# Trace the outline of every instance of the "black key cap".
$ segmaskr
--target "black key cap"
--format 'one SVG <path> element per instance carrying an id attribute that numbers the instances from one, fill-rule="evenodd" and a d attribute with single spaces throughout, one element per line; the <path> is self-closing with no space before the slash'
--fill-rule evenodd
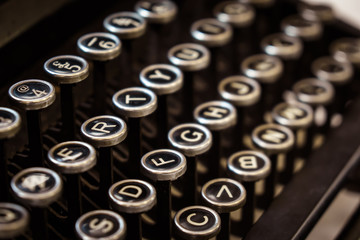
<path id="1" fill-rule="evenodd" d="M 11 239 L 19 236 L 23 233 L 24 233 L 28 226 L 29 222 L 29 214 L 27 210 L 23 207 L 19 205 L 12 203 L 5 202 L 1 202 L 0 205 L 0 238 L 3 239 Z"/>
<path id="2" fill-rule="evenodd" d="M 191 206 L 182 209 L 176 213 L 174 218 L 175 228 L 175 236 L 179 236 L 182 240 L 189 239 L 195 240 L 200 239 L 209 239 L 215 236 L 219 233 L 221 226 L 221 220 L 219 215 L 213 210 L 207 207 L 201 206 Z"/>
<path id="3" fill-rule="evenodd" d="M 6 154 L 6 150 L 4 145 L 6 140 L 11 138 L 15 136 L 19 131 L 21 127 L 21 119 L 19 114 L 15 111 L 9 108 L 0 107 L 0 183 L 1 181 L 0 188 L 0 201 L 9 201 L 9 186 L 8 166 L 8 162 Z"/>
<path id="4" fill-rule="evenodd" d="M 123 213 L 123 215 L 127 223 L 128 229 L 127 239 L 142 240 L 142 234 L 141 213 L 148 211 L 154 207 L 156 203 L 156 191 L 154 187 L 147 182 L 141 180 L 133 179 L 127 179 L 113 184 L 109 189 L 110 205 L 113 210 Z"/>
<path id="5" fill-rule="evenodd" d="M 30 223 L 32 231 L 32 235 L 34 239 L 49 239 L 47 221 L 47 207 L 59 198 L 62 192 L 62 181 L 59 175 L 55 172 L 46 168 L 28 168 L 21 171 L 12 178 L 11 185 L 12 190 L 16 199 L 22 203 L 31 207 L 31 219 Z"/>
<path id="6" fill-rule="evenodd" d="M 142 157 L 141 162 L 141 173 L 155 182 L 157 197 L 157 224 L 158 232 L 157 237 L 160 239 L 167 240 L 171 238 L 171 212 L 172 208 L 171 193 L 171 183 L 183 175 L 186 170 L 186 159 L 184 155 L 176 151 L 168 149 L 160 149 L 149 152 Z"/>
<path id="7" fill-rule="evenodd" d="M 134 177 L 139 176 L 140 166 L 140 161 L 142 154 L 142 142 L 141 123 L 141 119 L 153 113 L 157 108 L 157 98 L 153 91 L 145 88 L 140 87 L 124 88 L 113 95 L 112 102 L 117 112 L 128 119 L 128 127 L 129 131 L 128 138 L 129 156 L 128 160 L 130 169 L 128 169 L 130 176 Z"/>
<path id="8" fill-rule="evenodd" d="M 218 239 L 226 240 L 230 240 L 230 228 L 231 230 L 230 221 L 230 212 L 235 211 L 244 206 L 246 199 L 246 191 L 244 187 L 238 182 L 232 179 L 226 178 L 218 178 L 212 180 L 208 182 L 203 186 L 201 191 L 202 197 L 207 205 L 215 210 L 220 214 L 221 222 L 221 228 L 220 232 L 217 236 Z"/>
<path id="9" fill-rule="evenodd" d="M 85 59 L 77 56 L 69 55 L 62 55 L 51 58 L 44 63 L 44 70 L 56 83 L 60 85 L 61 103 L 61 112 L 62 124 L 63 140 L 75 140 L 75 105 L 73 93 L 73 87 L 78 83 L 84 80 L 88 77 L 89 73 L 89 68 L 88 64 Z"/>
<path id="10" fill-rule="evenodd" d="M 98 167 L 100 178 L 100 185 L 99 192 L 102 196 L 106 195 L 109 188 L 113 183 L 114 179 L 113 162 L 113 157 L 112 148 L 122 142 L 127 136 L 127 126 L 125 122 L 121 119 L 115 116 L 103 115 L 104 116 L 99 116 L 89 119 L 82 124 L 81 129 L 82 138 L 87 142 L 94 146 L 98 149 Z M 99 198 L 102 206 L 105 207 L 108 205 L 106 198 Z"/>
<path id="11" fill-rule="evenodd" d="M 121 240 L 125 239 L 126 233 L 126 224 L 122 216 L 112 211 L 106 210 L 95 210 L 87 213 L 81 216 L 77 221 L 75 226 L 75 230 L 77 235 L 80 239 L 114 239 Z"/>
<path id="12" fill-rule="evenodd" d="M 184 196 L 184 200 L 183 205 L 186 202 L 192 204 L 197 203 L 198 199 L 198 194 L 197 187 L 198 183 L 197 168 L 197 156 L 206 152 L 209 150 L 212 144 L 212 136 L 210 131 L 205 127 L 201 125 L 193 123 L 184 123 L 186 124 L 181 124 L 171 129 L 168 134 L 168 138 L 170 145 L 176 149 L 184 154 L 187 158 L 187 171 L 184 178 L 184 187 L 183 192 Z"/>
<path id="13" fill-rule="evenodd" d="M 256 203 L 257 198 L 255 190 L 255 183 L 266 178 L 270 174 L 271 168 L 271 163 L 268 157 L 264 154 L 262 152 L 250 150 L 246 150 L 244 151 L 240 151 L 233 154 L 229 157 L 227 164 L 228 174 L 233 178 L 241 182 L 244 186 L 246 190 L 246 202 L 243 208 L 241 222 L 237 223 L 238 228 L 234 226 L 233 231 L 238 235 L 244 236 L 249 230 L 254 222 L 255 211 Z"/>
<path id="14" fill-rule="evenodd" d="M 96 165 L 96 150 L 90 145 L 86 143 L 77 141 L 68 141 L 56 145 L 50 149 L 47 156 L 49 165 L 54 169 L 62 174 L 66 178 L 66 182 L 64 184 L 65 195 L 67 200 L 68 220 L 70 233 L 73 233 L 74 224 L 83 212 L 82 211 L 82 198 L 81 177 L 81 173 L 88 171 Z"/>
<path id="15" fill-rule="evenodd" d="M 28 141 L 30 149 L 30 157 L 32 166 L 43 166 L 44 162 L 43 153 L 42 139 L 41 118 L 41 110 L 46 108 L 50 106 L 55 100 L 55 90 L 52 84 L 42 80 L 31 79 L 18 82 L 10 87 L 9 92 L 10 99 L 18 106 L 26 111 L 27 117 Z"/>

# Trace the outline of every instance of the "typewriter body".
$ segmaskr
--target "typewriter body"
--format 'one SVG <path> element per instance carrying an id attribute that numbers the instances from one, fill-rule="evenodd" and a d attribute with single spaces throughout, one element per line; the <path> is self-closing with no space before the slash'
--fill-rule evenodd
<path id="1" fill-rule="evenodd" d="M 190 0 L 155 1 L 115 0 L 92 1 L 76 0 L 46 1 L 38 0 L 30 1 L 0 0 L 0 85 L 0 110 L 1 164 L 0 239 L 232 239 L 326 239 L 325 235 L 316 235 L 317 231 L 328 232 L 331 239 L 360 239 L 360 227 L 360 31 L 334 17 L 330 8 L 287 0 L 250 0 L 246 1 Z M 256 164 L 264 169 L 251 172 L 255 159 L 266 162 Z M 66 164 L 81 159 L 82 163 L 75 166 Z M 245 99 L 240 98 L 248 91 L 254 92 Z M 327 222 L 336 219 L 334 227 Z M 14 126 L 8 128 L 9 118 Z"/>

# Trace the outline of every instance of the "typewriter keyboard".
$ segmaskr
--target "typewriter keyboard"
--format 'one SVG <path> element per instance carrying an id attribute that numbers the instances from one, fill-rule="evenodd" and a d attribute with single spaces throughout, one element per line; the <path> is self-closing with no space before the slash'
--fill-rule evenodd
<path id="1" fill-rule="evenodd" d="M 345 220 L 337 223 L 338 232 L 330 239 L 360 239 L 360 175 L 359 171 L 360 147 L 360 32 L 335 18 L 333 9 L 325 5 L 311 5 L 295 1 L 273 0 L 222 1 L 218 0 L 157 0 L 119 1 L 67 1 L 54 12 L 0 49 L 2 83 L 0 91 L 0 239 L 120 239 L 135 240 L 146 239 L 163 240 L 216 239 L 221 240 L 306 239 L 339 193 L 345 189 L 353 194 L 352 200 L 355 204 Z M 340 209 L 349 209 L 345 201 Z"/>

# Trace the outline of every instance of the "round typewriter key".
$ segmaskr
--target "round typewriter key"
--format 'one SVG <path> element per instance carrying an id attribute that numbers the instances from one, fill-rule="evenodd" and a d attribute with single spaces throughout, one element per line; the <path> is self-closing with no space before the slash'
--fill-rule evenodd
<path id="1" fill-rule="evenodd" d="M 122 66 L 121 70 L 122 78 L 126 79 L 130 79 L 130 82 L 134 81 L 133 71 L 134 71 L 136 57 L 133 56 L 135 55 L 134 48 L 134 41 L 144 35 L 146 30 L 147 26 L 146 20 L 137 13 L 128 11 L 122 11 L 110 15 L 104 19 L 103 24 L 104 28 L 108 31 L 118 36 L 122 40 L 124 49 L 124 53 L 120 65 Z"/>
<path id="2" fill-rule="evenodd" d="M 335 103 L 332 109 L 333 113 L 337 111 L 343 112 L 346 104 L 346 99 L 351 97 L 352 95 L 349 89 L 349 82 L 352 80 L 354 73 L 353 68 L 351 64 L 347 62 L 340 62 L 336 60 L 332 57 L 322 57 L 315 60 L 312 64 L 312 72 L 318 79 L 322 80 L 327 81 L 333 84 L 336 89 L 336 96 L 334 97 Z"/>
<path id="3" fill-rule="evenodd" d="M 46 168 L 28 168 L 21 171 L 14 176 L 11 181 L 11 187 L 16 199 L 22 203 L 28 205 L 32 208 L 31 221 L 30 223 L 34 240 L 35 239 L 48 239 L 47 218 L 47 212 L 46 208 L 60 197 L 62 190 L 62 182 L 60 176 L 55 172 Z"/>
<path id="4" fill-rule="evenodd" d="M 239 181 L 242 182 L 246 190 L 246 203 L 242 211 L 242 218 L 241 229 L 234 229 L 242 232 L 241 234 L 248 232 L 252 225 L 254 221 L 255 205 L 255 200 L 256 196 L 255 191 L 255 182 L 266 178 L 270 174 L 271 168 L 271 163 L 268 157 L 264 154 L 258 151 L 248 150 L 244 151 L 240 151 L 235 153 L 230 156 L 227 163 L 227 167 L 229 175 Z"/>
<path id="5" fill-rule="evenodd" d="M 357 66 L 359 66 L 360 62 L 360 40 L 357 38 L 342 38 L 335 40 L 330 46 L 330 51 L 333 56 L 336 60 L 344 62 L 345 61 L 351 62 L 353 64 Z"/>
<path id="6" fill-rule="evenodd" d="M 80 82 L 84 80 L 88 77 L 89 73 L 89 68 L 88 64 L 85 59 L 77 56 L 69 55 L 60 55 L 62 56 L 57 56 L 50 59 L 45 62 L 44 67 L 45 72 L 60 85 L 61 103 L 61 110 L 63 138 L 67 140 L 72 140 L 75 136 L 75 115 L 73 95 L 73 88 L 75 84 Z"/>
<path id="7" fill-rule="evenodd" d="M 154 207 L 156 203 L 156 191 L 154 187 L 150 184 L 144 181 L 135 179 L 127 179 L 113 184 L 109 189 L 110 205 L 114 210 L 122 213 L 127 223 L 128 229 L 127 239 L 137 239 L 141 240 L 142 238 L 141 213 L 148 211 Z"/>
<path id="8" fill-rule="evenodd" d="M 266 54 L 274 56 L 279 57 L 284 60 L 291 60 L 298 59 L 302 53 L 303 47 L 303 45 L 300 39 L 296 37 L 292 37 L 287 35 L 283 33 L 277 33 L 266 36 L 261 42 L 261 46 L 264 51 Z"/>
<path id="9" fill-rule="evenodd" d="M 210 62 L 210 51 L 205 47 L 199 44 L 191 43 L 183 43 L 185 44 L 180 44 L 173 47 L 168 51 L 168 58 L 171 63 L 181 69 L 184 73 L 184 85 L 182 94 L 183 110 L 185 117 L 186 121 L 192 121 L 192 112 L 194 105 L 194 98 L 193 100 L 194 92 L 194 82 L 196 77 L 194 72 L 198 71 L 203 70 L 209 66 Z"/>
<path id="10" fill-rule="evenodd" d="M 329 82 L 316 79 L 317 78 L 306 78 L 308 79 L 303 79 L 294 84 L 293 89 L 297 100 L 304 103 L 308 104 L 313 107 L 314 117 L 314 125 L 319 128 L 310 130 L 307 138 L 307 142 L 306 153 L 310 153 L 313 146 L 314 136 L 318 133 L 322 132 L 326 132 L 330 126 L 331 118 L 330 113 L 332 113 L 330 103 L 333 101 L 335 93 L 333 86 Z M 321 113 L 320 109 L 324 109 L 324 107 L 326 108 L 325 113 Z"/>
<path id="11" fill-rule="evenodd" d="M 332 83 L 336 86 L 347 84 L 352 78 L 353 76 L 353 69 L 351 65 L 349 63 L 345 62 L 340 62 L 336 60 L 332 57 L 323 57 L 316 59 L 312 64 L 312 71 L 313 73 L 318 79 L 331 82 Z"/>
<path id="12" fill-rule="evenodd" d="M 77 221 L 75 225 L 75 229 L 78 237 L 81 239 L 89 239 L 93 240 L 98 239 L 121 240 L 125 239 L 126 231 L 126 224 L 122 216 L 112 211 L 106 210 L 95 210 L 87 213 L 81 216 Z"/>
<path id="13" fill-rule="evenodd" d="M 106 88 L 107 84 L 106 69 L 106 63 L 111 60 L 119 56 L 121 52 L 122 46 L 120 39 L 116 36 L 110 33 L 100 32 L 96 32 L 94 33 L 89 33 L 84 35 L 78 39 L 77 44 L 78 51 L 83 57 L 87 59 L 92 60 L 93 66 L 93 102 L 92 115 L 102 114 L 105 113 L 106 107 Z"/>
<path id="14" fill-rule="evenodd" d="M 159 143 L 160 147 L 166 146 L 167 133 L 168 129 L 168 114 L 167 95 L 177 92 L 183 85 L 183 74 L 180 69 L 174 66 L 166 64 L 153 64 L 143 69 L 140 73 L 140 80 L 143 85 L 151 90 L 158 95 L 158 108 L 156 113 L 157 115 L 157 130 L 159 139 Z"/>
<path id="15" fill-rule="evenodd" d="M 226 2 L 222 2 L 215 6 L 214 10 L 214 14 L 218 20 L 222 22 L 231 24 L 232 26 L 237 28 L 249 26 L 253 21 L 255 17 L 255 12 L 253 8 L 249 5 L 234 1 L 224 1 Z"/>
<path id="16" fill-rule="evenodd" d="M 208 47 L 218 47 L 223 46 L 230 42 L 232 35 L 232 30 L 231 26 L 226 23 L 221 22 L 216 19 L 211 18 L 202 19 L 197 21 L 192 24 L 191 29 L 191 34 L 193 38 Z"/>
<path id="17" fill-rule="evenodd" d="M 262 83 L 269 84 L 273 83 L 277 81 L 281 75 L 283 71 L 283 65 L 280 59 L 276 57 L 271 56 L 264 54 L 258 54 L 249 57 L 244 60 L 241 65 L 241 70 L 247 77 L 256 79 Z"/>
<path id="18" fill-rule="evenodd" d="M 234 180 L 227 178 L 218 178 L 212 180 L 208 182 L 203 186 L 201 191 L 202 197 L 207 205 L 212 208 L 220 214 L 221 222 L 221 228 L 220 232 L 217 237 L 219 239 L 223 239 L 225 240 L 230 239 L 230 212 L 234 211 L 240 208 L 245 205 L 246 199 L 246 191 L 244 187 L 238 182 Z"/>
<path id="19" fill-rule="evenodd" d="M 139 175 L 140 165 L 139 159 L 141 158 L 141 118 L 149 115 L 153 113 L 157 108 L 157 98 L 153 91 L 145 88 L 139 87 L 132 87 L 123 89 L 115 93 L 112 98 L 113 105 L 114 105 L 116 110 L 122 115 L 128 118 L 129 139 L 128 143 L 129 149 L 129 164 L 134 177 Z"/>
<path id="20" fill-rule="evenodd" d="M 201 125 L 193 123 L 184 123 L 176 126 L 170 130 L 168 134 L 168 138 L 170 145 L 176 149 L 184 154 L 187 158 L 187 171 L 184 178 L 185 183 L 184 185 L 184 190 L 185 198 L 191 203 L 195 203 L 197 200 L 197 187 L 198 181 L 196 165 L 197 166 L 197 156 L 208 151 L 212 144 L 212 136 L 210 131 L 205 127 Z"/>
<path id="21" fill-rule="evenodd" d="M 9 180 L 7 164 L 8 164 L 6 153 L 5 144 L 6 139 L 14 137 L 19 131 L 21 127 L 21 119 L 19 114 L 15 111 L 9 108 L 0 107 L 0 183 L 1 181 L 0 188 L 0 201 L 8 201 L 9 193 Z"/>
<path id="22" fill-rule="evenodd" d="M 270 174 L 266 180 L 265 187 L 264 200 L 264 204 L 265 209 L 268 207 L 274 196 L 275 192 L 276 182 L 278 155 L 280 154 L 284 154 L 292 148 L 294 144 L 294 135 L 292 131 L 288 128 L 284 126 L 277 124 L 264 124 L 255 128 L 252 133 L 252 140 L 255 146 L 256 147 L 265 152 L 265 154 L 269 156 L 272 164 L 272 168 Z"/>
<path id="23" fill-rule="evenodd" d="M 319 80 L 315 78 L 309 78 L 299 81 L 293 85 L 293 89 L 294 93 L 295 93 L 298 100 L 304 103 L 306 103 L 312 106 L 325 105 L 329 104 L 332 100 L 334 95 L 334 90 L 332 86 L 329 82 Z"/>
<path id="24" fill-rule="evenodd" d="M 279 92 L 280 88 L 276 83 L 279 79 L 283 73 L 283 64 L 281 60 L 277 57 L 271 56 L 264 54 L 256 54 L 258 55 L 253 55 L 245 59 L 241 64 L 241 69 L 245 76 L 258 80 L 261 84 L 262 89 L 261 104 L 262 108 L 263 108 L 261 112 L 265 112 L 265 111 L 270 109 L 280 96 Z"/>
<path id="25" fill-rule="evenodd" d="M 139 0 L 135 6 L 135 9 L 138 14 L 149 22 L 149 23 L 164 24 L 168 23 L 174 19 L 177 13 L 177 8 L 176 4 L 171 1 L 165 0 Z"/>
<path id="26" fill-rule="evenodd" d="M 86 143 L 77 141 L 69 141 L 67 142 L 59 143 L 50 149 L 48 153 L 48 162 L 51 167 L 65 176 L 67 181 L 64 184 L 65 193 L 67 200 L 68 214 L 71 232 L 75 223 L 77 219 L 82 213 L 82 198 L 81 183 L 80 174 L 87 171 L 96 165 L 96 152 L 94 148 L 90 145 Z"/>
<path id="27" fill-rule="evenodd" d="M 191 43 L 180 44 L 175 46 L 169 50 L 168 54 L 168 58 L 170 62 L 181 69 L 181 70 L 189 72 L 190 71 L 197 71 L 202 70 L 208 67 L 210 60 L 210 54 L 209 50 L 205 47 L 199 44 Z"/>
<path id="28" fill-rule="evenodd" d="M 5 202 L 1 202 L 0 205 L 0 239 L 11 239 L 17 237 L 23 233 L 26 229 L 28 227 L 29 221 L 29 214 L 27 210 L 23 207 L 19 205 L 12 203 Z"/>
<path id="29" fill-rule="evenodd" d="M 222 171 L 221 166 L 221 159 L 222 155 L 221 148 L 221 132 L 227 129 L 232 127 L 236 124 L 237 120 L 237 116 L 235 107 L 231 104 L 225 101 L 209 101 L 211 102 L 206 102 L 196 107 L 194 111 L 194 118 L 198 123 L 203 125 L 207 127 L 211 131 L 212 135 L 212 148 L 210 149 L 209 170 L 209 176 L 213 178 L 220 175 Z"/>
<path id="30" fill-rule="evenodd" d="M 282 180 L 286 183 L 290 180 L 294 171 L 295 158 L 300 154 L 304 146 L 301 142 L 299 142 L 301 132 L 306 132 L 308 128 L 312 125 L 313 121 L 313 110 L 309 105 L 294 101 L 295 102 L 284 102 L 277 105 L 273 108 L 272 115 L 274 122 L 280 124 L 289 128 L 293 130 L 295 135 L 294 150 L 288 153 L 285 165 L 285 167 Z"/>
<path id="31" fill-rule="evenodd" d="M 184 155 L 179 152 L 173 150 L 167 149 L 160 149 L 149 152 L 142 157 L 141 162 L 141 173 L 155 182 L 156 191 L 157 195 L 157 222 L 159 233 L 158 238 L 166 240 L 171 238 L 171 211 L 172 207 L 171 194 L 171 182 L 176 180 L 184 174 L 186 170 L 186 159 Z"/>
<path id="32" fill-rule="evenodd" d="M 215 98 L 217 94 L 214 86 L 218 84 L 217 83 L 219 76 L 219 67 L 220 56 L 219 47 L 223 47 L 231 41 L 233 33 L 231 26 L 214 18 L 207 18 L 196 21 L 192 24 L 190 31 L 193 38 L 196 41 L 208 47 L 209 47 L 211 55 L 210 64 L 207 77 L 209 82 L 208 85 L 213 86 L 209 88 L 211 98 Z"/>
<path id="33" fill-rule="evenodd" d="M 314 4 L 302 3 L 298 5 L 298 10 L 300 14 L 302 17 L 311 21 L 320 21 L 324 23 L 330 23 L 335 20 L 335 15 L 333 10 L 331 6 L 330 5 L 320 4 Z"/>
<path id="34" fill-rule="evenodd" d="M 281 23 L 281 27 L 282 29 L 287 35 L 295 37 L 299 37 L 306 41 L 311 41 L 316 40 L 321 37 L 322 31 L 323 31 L 321 23 L 317 21 L 312 21 L 305 19 L 299 15 L 292 15 L 290 16 L 285 18 Z"/>
<path id="35" fill-rule="evenodd" d="M 105 115 L 97 116 L 89 119 L 82 124 L 81 129 L 82 138 L 89 143 L 97 148 L 98 148 L 98 162 L 97 166 L 99 170 L 100 178 L 100 188 L 99 190 L 101 194 L 106 194 L 110 186 L 113 182 L 113 159 L 112 148 L 122 142 L 126 138 L 127 134 L 127 126 L 125 122 L 121 119 L 117 117 L 113 116 Z M 105 201 L 105 199 L 101 199 L 101 201 Z"/>
<path id="36" fill-rule="evenodd" d="M 228 63 L 232 65 L 232 70 L 234 74 L 238 72 L 238 67 L 240 64 L 241 59 L 245 56 L 248 56 L 253 49 L 252 37 L 254 33 L 250 27 L 254 21 L 255 17 L 255 11 L 253 7 L 249 4 L 241 3 L 237 1 L 225 1 L 217 4 L 213 11 L 214 16 L 220 21 L 229 24 L 233 27 L 233 38 L 231 43 L 227 47 L 226 52 L 228 49 L 232 61 Z"/>
<path id="37" fill-rule="evenodd" d="M 221 97 L 225 100 L 232 103 L 236 108 L 237 118 L 237 122 L 233 131 L 237 133 L 233 135 L 233 139 L 232 143 L 235 149 L 240 149 L 243 145 L 243 136 L 248 126 L 245 126 L 245 118 L 249 117 L 254 120 L 250 121 L 254 124 L 262 120 L 256 120 L 253 115 L 248 110 L 253 106 L 260 100 L 261 94 L 261 88 L 260 84 L 256 81 L 250 78 L 243 76 L 238 75 L 236 76 L 230 76 L 224 79 L 219 83 L 218 87 L 218 91 Z"/>
<path id="38" fill-rule="evenodd" d="M 121 43 L 120 39 L 116 36 L 112 34 L 103 32 L 94 32 L 96 33 L 91 33 L 84 35 L 78 39 L 77 44 L 78 49 L 81 55 L 88 59 L 95 61 L 106 61 L 111 60 L 117 57 L 121 52 Z"/>
<path id="39" fill-rule="evenodd" d="M 219 233 L 221 227 L 221 223 L 220 216 L 213 210 L 207 207 L 201 206 L 191 206 L 182 209 L 176 213 L 174 219 L 176 234 L 182 239 L 194 239 L 192 240 L 201 239 L 209 239 L 215 236 Z"/>
<path id="40" fill-rule="evenodd" d="M 141 36 L 145 33 L 146 27 L 146 21 L 138 14 L 134 12 L 120 12 L 109 15 L 104 21 L 103 24 L 106 30 L 118 36 L 122 39 L 132 39 L 137 38 Z"/>
<path id="41" fill-rule="evenodd" d="M 277 34 L 272 34 L 265 37 L 261 42 L 261 47 L 266 54 L 278 57 L 283 60 L 284 67 L 284 71 L 283 76 L 279 84 L 282 89 L 286 89 L 290 88 L 293 81 L 296 70 L 298 66 L 298 61 L 303 51 L 303 45 L 302 41 L 298 38 L 289 36 L 283 33 L 275 33 Z"/>
<path id="42" fill-rule="evenodd" d="M 30 151 L 30 158 L 34 166 L 43 166 L 43 156 L 41 126 L 41 119 L 40 110 L 46 108 L 52 104 L 55 100 L 55 91 L 53 85 L 45 81 L 41 80 L 33 79 L 21 81 L 11 86 L 8 92 L 11 100 L 18 106 L 26 111 L 27 118 L 28 140 Z"/>

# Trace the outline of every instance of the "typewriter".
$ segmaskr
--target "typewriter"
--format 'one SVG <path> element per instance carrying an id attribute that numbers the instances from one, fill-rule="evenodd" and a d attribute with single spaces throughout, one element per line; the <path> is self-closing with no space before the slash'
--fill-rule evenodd
<path id="1" fill-rule="evenodd" d="M 360 239 L 360 174 L 359 170 L 360 152 L 360 31 L 335 17 L 334 9 L 327 5 L 285 0 L 192 0 L 86 1 L 82 0 L 34 1 L 1 0 L 0 5 L 0 73 L 1 78 L 0 111 L 1 162 L 0 173 L 0 239 L 154 239 L 158 240 L 183 239 L 253 240 L 268 239 Z"/>

